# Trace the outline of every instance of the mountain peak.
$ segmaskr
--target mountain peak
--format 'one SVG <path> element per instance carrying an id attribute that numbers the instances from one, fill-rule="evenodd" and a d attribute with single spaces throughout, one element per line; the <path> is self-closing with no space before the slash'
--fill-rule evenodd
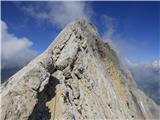
<path id="1" fill-rule="evenodd" d="M 83 19 L 75 21 L 65 27 L 62 31 L 55 39 L 51 45 L 40 55 L 18 72 L 2 85 L 2 90 L 1 95 L 3 100 L 0 108 L 3 110 L 2 116 L 2 120 L 7 119 L 15 120 L 19 119 L 28 120 L 69 119 L 76 119 L 74 120 L 83 119 L 151 119 L 158 118 L 158 108 L 155 103 L 136 87 L 133 83 L 133 79 L 131 75 L 125 72 L 125 69 L 121 67 L 121 64 L 115 52 L 110 45 L 100 40 L 98 33 L 94 25 Z"/>

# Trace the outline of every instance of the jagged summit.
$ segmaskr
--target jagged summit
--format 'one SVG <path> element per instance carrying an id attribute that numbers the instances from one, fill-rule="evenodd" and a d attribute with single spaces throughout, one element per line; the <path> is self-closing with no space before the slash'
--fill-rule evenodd
<path id="1" fill-rule="evenodd" d="M 132 76 L 123 68 L 115 52 L 110 45 L 101 41 L 96 29 L 92 24 L 85 20 L 81 19 L 74 22 L 66 26 L 63 31 L 59 34 L 50 46 L 40 55 L 13 76 L 1 86 L 2 90 L 1 92 L 2 102 L 1 107 L 2 111 L 2 120 L 37 120 L 76 119 L 74 120 L 83 119 L 118 119 L 122 120 L 129 119 L 158 119 L 158 115 L 159 109 L 156 104 L 134 85 Z"/>

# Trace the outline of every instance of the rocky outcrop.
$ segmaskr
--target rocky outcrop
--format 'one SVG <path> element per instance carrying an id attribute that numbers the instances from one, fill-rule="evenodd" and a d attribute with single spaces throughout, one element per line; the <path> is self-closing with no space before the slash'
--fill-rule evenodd
<path id="1" fill-rule="evenodd" d="M 76 119 L 74 120 L 82 119 L 118 119 L 122 120 L 129 119 L 158 119 L 159 108 L 153 101 L 137 88 L 130 73 L 122 66 L 115 52 L 109 44 L 102 41 L 100 39 L 96 29 L 92 24 L 84 20 L 79 20 L 70 24 L 62 31 L 48 48 L 43 53 L 14 75 L 7 81 L 1 85 L 1 99 L 2 97 L 1 106 L 2 111 L 1 120 L 49 120 L 53 120 Z"/>

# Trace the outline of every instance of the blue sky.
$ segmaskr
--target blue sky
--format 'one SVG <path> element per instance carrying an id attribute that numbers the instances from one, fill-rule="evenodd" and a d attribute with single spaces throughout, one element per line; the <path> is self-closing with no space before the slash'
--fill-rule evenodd
<path id="1" fill-rule="evenodd" d="M 28 44 L 27 49 L 31 49 L 38 54 L 44 51 L 54 39 L 67 23 L 73 20 L 82 16 L 88 19 L 93 22 L 96 26 L 102 38 L 107 40 L 111 40 L 113 44 L 115 44 L 122 57 L 134 62 L 151 62 L 155 60 L 159 60 L 159 55 L 160 50 L 159 48 L 160 44 L 158 35 L 160 26 L 159 24 L 160 10 L 160 2 L 82 2 L 77 2 L 72 5 L 71 1 L 63 4 L 56 2 L 2 2 L 1 10 L 2 14 L 1 19 L 6 24 L 7 28 L 7 34 L 12 35 L 14 34 L 14 37 L 16 37 L 16 40 L 21 40 L 25 37 L 27 40 L 25 41 L 29 41 L 33 44 Z M 27 57 L 31 54 L 26 54 Z M 3 38 L 2 40 L 2 47 L 3 45 Z M 13 46 L 9 44 L 12 49 Z M 3 52 L 3 46 L 2 48 L 2 54 Z M 12 59 L 9 56 L 8 59 Z M 24 58 L 20 56 L 22 59 Z"/>

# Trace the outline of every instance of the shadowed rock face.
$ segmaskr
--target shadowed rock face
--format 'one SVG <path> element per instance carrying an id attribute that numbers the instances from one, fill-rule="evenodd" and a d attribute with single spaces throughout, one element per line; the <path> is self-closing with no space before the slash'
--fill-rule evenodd
<path id="1" fill-rule="evenodd" d="M 1 90 L 2 102 L 1 106 L 2 112 L 2 120 L 38 120 L 59 119 L 57 120 L 66 119 L 116 119 L 124 120 L 127 119 L 158 119 L 159 108 L 155 103 L 136 87 L 131 75 L 127 70 L 123 68 L 115 52 L 110 45 L 103 43 L 99 37 L 95 27 L 91 24 L 84 20 L 79 20 L 70 24 L 62 31 L 48 48 L 48 49 L 13 76 L 1 86 L 2 92 Z"/>

